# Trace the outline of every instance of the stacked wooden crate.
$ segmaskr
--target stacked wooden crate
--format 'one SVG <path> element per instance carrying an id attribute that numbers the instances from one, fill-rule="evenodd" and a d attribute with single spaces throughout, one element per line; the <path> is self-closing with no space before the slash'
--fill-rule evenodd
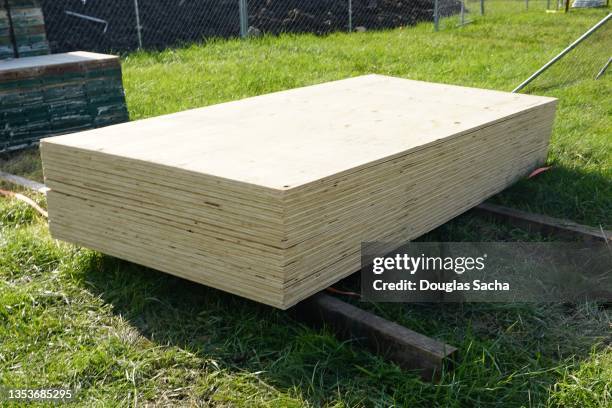
<path id="1" fill-rule="evenodd" d="M 8 11 L 4 6 L 4 4 L 0 2 L 0 60 L 15 57 L 15 52 L 12 39 L 10 20 L 9 18 Z"/>
<path id="2" fill-rule="evenodd" d="M 52 189 L 47 195 L 52 236 L 284 309 L 359 269 L 362 241 L 406 241 L 424 234 L 509 186 L 545 160 L 556 104 L 554 99 L 370 75 L 262 96 L 76 134 L 44 139 L 41 147 L 46 184 Z"/>
<path id="3" fill-rule="evenodd" d="M 44 55 L 49 54 L 49 46 L 46 35 L 44 18 L 40 4 L 37 0 L 3 0 L 0 4 L 0 59 Z"/>
<path id="4" fill-rule="evenodd" d="M 18 148 L 36 141 L 45 136 L 99 127 L 126 121 L 128 117 L 121 77 L 121 68 L 119 59 L 115 56 L 81 52 L 66 53 L 8 60 L 0 63 L 0 144 L 0 151 Z"/>
<path id="5" fill-rule="evenodd" d="M 18 57 L 25 57 L 49 54 L 49 45 L 46 36 L 44 19 L 41 6 L 38 0 L 8 0 L 9 9 Z"/>

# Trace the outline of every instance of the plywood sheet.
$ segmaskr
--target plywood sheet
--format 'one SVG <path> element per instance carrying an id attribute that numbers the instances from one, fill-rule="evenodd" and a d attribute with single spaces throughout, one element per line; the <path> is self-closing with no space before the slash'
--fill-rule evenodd
<path id="1" fill-rule="evenodd" d="M 108 129 L 94 130 L 82 135 L 64 136 L 47 142 L 65 145 L 158 164 L 280 190 L 286 190 L 352 169 L 369 164 L 486 126 L 523 111 L 551 102 L 551 98 L 428 83 L 376 75 L 360 77 L 265 95 L 159 117 Z"/>
<path id="2" fill-rule="evenodd" d="M 51 189 L 48 198 L 51 231 L 53 236 L 284 309 L 359 269 L 361 241 L 415 239 L 507 187 L 545 160 L 556 104 L 554 99 L 419 82 L 371 75 L 252 98 L 76 134 L 45 139 L 41 145 L 46 182 Z"/>

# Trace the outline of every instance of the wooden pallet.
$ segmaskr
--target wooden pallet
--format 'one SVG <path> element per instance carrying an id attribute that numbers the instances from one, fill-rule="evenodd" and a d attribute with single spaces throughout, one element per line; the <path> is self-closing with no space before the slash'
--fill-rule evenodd
<path id="1" fill-rule="evenodd" d="M 128 117 L 122 83 L 120 62 L 117 56 L 80 52 L 14 59 L 0 64 L 0 119 L 3 125 L 0 129 L 0 151 L 19 148 L 37 141 L 42 137 L 104 126 L 127 121 Z"/>
<path id="2" fill-rule="evenodd" d="M 49 44 L 46 37 L 45 22 L 41 6 L 38 0 L 0 0 L 0 59 L 45 55 L 50 53 Z"/>
<path id="3" fill-rule="evenodd" d="M 4 6 L 4 4 L 0 2 L 0 60 L 11 58 L 15 58 L 15 50 L 12 38 L 10 19 L 8 12 Z"/>

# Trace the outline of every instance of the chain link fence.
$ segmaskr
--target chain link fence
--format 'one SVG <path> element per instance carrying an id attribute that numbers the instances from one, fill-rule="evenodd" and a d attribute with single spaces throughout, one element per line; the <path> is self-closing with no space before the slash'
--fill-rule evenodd
<path id="1" fill-rule="evenodd" d="M 435 5 L 434 12 L 434 28 L 436 31 L 444 29 L 450 29 L 460 27 L 468 24 L 472 22 L 481 1 L 484 2 L 484 0 L 438 0 Z"/>
<path id="2" fill-rule="evenodd" d="M 56 53 L 77 50 L 105 52 L 124 52 L 140 48 L 157 49 L 213 38 L 222 38 L 289 33 L 312 33 L 320 35 L 341 31 L 345 32 L 390 29 L 403 26 L 410 26 L 422 22 L 434 22 L 436 0 L 192 0 L 42 0 L 47 32 L 52 51 Z M 459 14 L 461 8 L 461 0 L 440 0 L 444 5 L 443 15 Z"/>
<path id="3" fill-rule="evenodd" d="M 48 38 L 52 51 L 56 53 L 78 50 L 105 52 L 120 52 L 134 50 L 140 48 L 162 48 L 180 44 L 200 41 L 205 38 L 238 36 L 240 32 L 238 0 L 42 0 Z"/>
<path id="4" fill-rule="evenodd" d="M 494 1 L 485 1 L 484 6 L 485 14 L 508 13 L 516 13 L 529 10 L 533 11 L 538 10 L 543 12 L 547 10 L 555 10 L 564 11 L 566 0 L 498 0 Z"/>
<path id="5" fill-rule="evenodd" d="M 435 14 L 434 23 L 436 30 L 446 29 L 450 29 L 464 26 L 474 21 L 478 16 L 499 14 L 506 13 L 517 13 L 530 10 L 564 10 L 565 6 L 566 0 L 458 0 L 438 0 L 437 14 Z M 595 1 L 593 0 L 576 0 L 579 1 Z"/>
<path id="6" fill-rule="evenodd" d="M 592 92 L 605 92 L 605 88 L 600 86 L 599 81 L 610 81 L 610 65 L 612 61 L 612 19 L 609 14 L 608 17 L 602 20 L 593 32 L 581 40 L 579 39 L 558 55 L 558 60 L 553 59 L 548 62 L 549 66 L 530 82 L 520 89 L 520 92 L 537 94 L 541 95 L 552 94 L 558 89 L 573 87 L 582 87 Z"/>
<path id="7" fill-rule="evenodd" d="M 565 12 L 575 8 L 596 7 L 604 7 L 608 6 L 610 0 L 438 0 L 434 5 L 434 24 L 435 30 L 448 29 L 460 27 L 464 26 L 472 22 L 479 16 L 501 14 L 518 13 L 528 11 L 555 12 Z"/>
<path id="8" fill-rule="evenodd" d="M 212 38 L 226 38 L 288 33 L 311 33 L 323 35 L 335 32 L 345 32 L 389 29 L 421 23 L 431 23 L 435 30 L 460 27 L 468 24 L 480 15 L 499 12 L 517 12 L 536 9 L 563 9 L 567 0 L 322 0 L 42 0 L 47 33 L 51 49 L 54 53 L 81 50 L 116 53 L 140 49 L 158 49 L 196 42 Z M 598 0 L 574 0 L 579 1 L 602 1 Z"/>

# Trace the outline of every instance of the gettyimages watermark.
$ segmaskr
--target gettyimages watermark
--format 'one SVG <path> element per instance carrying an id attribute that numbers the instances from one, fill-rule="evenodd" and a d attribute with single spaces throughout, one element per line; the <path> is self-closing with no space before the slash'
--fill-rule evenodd
<path id="1" fill-rule="evenodd" d="M 362 244 L 361 292 L 363 300 L 379 302 L 569 302 L 590 300 L 612 302 L 612 249 L 604 244 L 544 242 L 469 242 L 413 242 L 402 244 L 383 242 L 368 242 Z"/>

